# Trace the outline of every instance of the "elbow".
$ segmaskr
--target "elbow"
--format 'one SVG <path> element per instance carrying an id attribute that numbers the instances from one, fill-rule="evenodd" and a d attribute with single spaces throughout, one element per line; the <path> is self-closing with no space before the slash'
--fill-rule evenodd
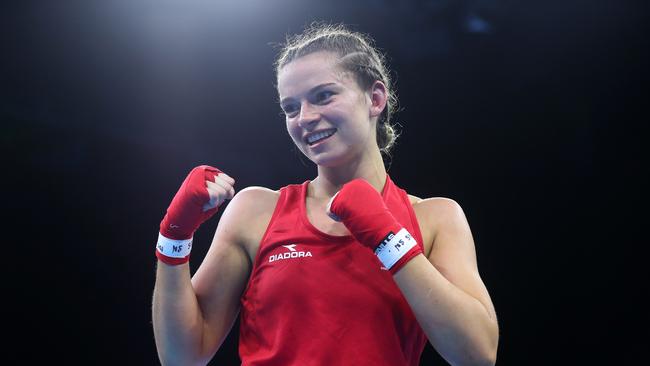
<path id="1" fill-rule="evenodd" d="M 496 347 L 490 349 L 486 347 L 485 349 L 481 350 L 475 349 L 474 352 L 466 352 L 462 354 L 462 356 L 455 359 L 453 358 L 445 358 L 451 365 L 458 366 L 494 366 L 496 363 L 497 354 Z"/>
<path id="2" fill-rule="evenodd" d="M 197 365 L 195 366 L 206 365 L 210 360 L 200 360 L 196 359 L 192 360 L 179 357 L 159 357 L 159 359 L 161 366 L 173 366 Z"/>
<path id="3" fill-rule="evenodd" d="M 485 346 L 479 356 L 478 361 L 475 365 L 486 366 L 493 366 L 496 364 L 498 345 L 498 336 L 490 341 L 489 344 Z"/>
<path id="4" fill-rule="evenodd" d="M 496 321 L 491 321 L 490 323 L 489 330 L 485 336 L 482 342 L 477 355 L 477 361 L 474 365 L 481 366 L 494 366 L 496 363 L 499 339 L 499 329 L 498 325 Z"/>
<path id="5" fill-rule="evenodd" d="M 484 366 L 493 366 L 496 364 L 498 344 L 498 337 L 497 339 L 493 339 L 482 346 L 476 347 L 469 357 L 469 358 L 459 363 L 459 365 Z"/>
<path id="6" fill-rule="evenodd" d="M 184 352 L 187 350 L 177 348 L 175 349 L 162 349 L 158 348 L 158 358 L 161 366 L 196 366 L 207 365 L 210 360 L 211 355 L 207 356 L 202 356 L 197 353 L 192 353 Z"/>
<path id="7" fill-rule="evenodd" d="M 477 365 L 484 366 L 494 366 L 496 363 L 497 354 L 496 349 L 494 351 L 484 355 L 484 357 L 477 364 Z"/>
<path id="8" fill-rule="evenodd" d="M 496 352 L 492 353 L 488 353 L 479 355 L 476 355 L 470 359 L 464 361 L 458 362 L 451 362 L 451 364 L 461 366 L 494 366 L 496 363 Z"/>
<path id="9" fill-rule="evenodd" d="M 492 352 L 494 353 L 489 353 L 479 355 L 475 355 L 471 360 L 467 360 L 463 362 L 458 363 L 457 365 L 478 366 L 494 366 L 496 363 L 496 352 Z"/>
<path id="10" fill-rule="evenodd" d="M 474 364 L 478 366 L 493 366 L 496 364 L 498 344 L 498 339 L 493 342 L 489 342 L 492 343 L 488 346 L 486 346 L 478 356 L 476 361 Z"/>

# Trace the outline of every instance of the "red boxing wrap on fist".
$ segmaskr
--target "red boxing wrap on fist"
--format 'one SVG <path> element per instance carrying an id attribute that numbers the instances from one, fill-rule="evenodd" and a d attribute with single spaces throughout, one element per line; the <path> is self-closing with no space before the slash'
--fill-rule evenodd
<path id="1" fill-rule="evenodd" d="M 329 206 L 329 212 L 336 216 L 337 221 L 341 221 L 352 234 L 357 241 L 373 250 L 387 269 L 394 275 L 408 261 L 422 252 L 420 247 L 404 227 L 398 223 L 385 204 L 381 196 L 372 185 L 363 179 L 355 179 L 345 184 L 342 188 L 333 198 Z"/>
<path id="2" fill-rule="evenodd" d="M 215 176 L 222 172 L 218 169 L 207 165 L 202 165 L 194 168 L 188 175 L 177 192 L 167 210 L 166 214 L 160 224 L 160 234 L 165 238 L 160 238 L 157 246 L 156 255 L 160 260 L 168 264 L 181 264 L 189 261 L 189 249 L 191 248 L 191 240 L 195 232 L 201 224 L 211 217 L 218 210 L 218 206 L 204 212 L 203 205 L 209 202 L 210 198 L 206 185 L 206 180 L 215 182 Z M 179 257 L 171 257 L 161 253 L 162 246 L 161 241 L 165 242 L 165 239 L 171 239 L 169 242 L 177 241 L 186 247 L 181 249 L 188 252 L 187 256 Z"/>

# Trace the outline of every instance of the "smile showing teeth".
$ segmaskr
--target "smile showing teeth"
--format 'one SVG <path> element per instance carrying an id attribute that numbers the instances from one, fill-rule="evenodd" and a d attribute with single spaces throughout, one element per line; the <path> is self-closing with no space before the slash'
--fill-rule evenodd
<path id="1" fill-rule="evenodd" d="M 332 135 L 337 131 L 334 129 L 316 133 L 307 137 L 307 141 L 309 145 L 311 145 Z"/>

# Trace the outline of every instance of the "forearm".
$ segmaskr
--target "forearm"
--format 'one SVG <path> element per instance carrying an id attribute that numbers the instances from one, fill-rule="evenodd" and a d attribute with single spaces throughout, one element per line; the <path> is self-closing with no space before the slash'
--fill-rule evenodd
<path id="1" fill-rule="evenodd" d="M 431 343 L 442 356 L 453 365 L 494 365 L 498 340 L 498 328 L 496 320 L 490 313 L 484 304 L 452 284 L 430 263 L 424 255 L 420 254 L 412 259 L 400 270 L 394 275 L 394 279 L 402 292 Z"/>
<path id="2" fill-rule="evenodd" d="M 154 334 L 159 357 L 162 365 L 189 365 L 196 364 L 201 352 L 203 322 L 200 310 L 191 282 L 191 278 L 188 263 L 172 266 L 158 261 L 153 300 L 153 322 Z"/>

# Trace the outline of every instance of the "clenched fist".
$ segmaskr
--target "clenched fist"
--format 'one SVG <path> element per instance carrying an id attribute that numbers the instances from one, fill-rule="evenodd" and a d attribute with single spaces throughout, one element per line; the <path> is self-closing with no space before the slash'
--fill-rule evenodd
<path id="1" fill-rule="evenodd" d="M 162 261 L 169 264 L 180 264 L 188 261 L 194 233 L 200 225 L 216 213 L 219 206 L 227 199 L 231 199 L 234 195 L 234 179 L 216 168 L 206 165 L 196 167 L 189 173 L 171 202 L 166 214 L 160 224 L 160 233 L 157 245 L 156 256 Z"/>

